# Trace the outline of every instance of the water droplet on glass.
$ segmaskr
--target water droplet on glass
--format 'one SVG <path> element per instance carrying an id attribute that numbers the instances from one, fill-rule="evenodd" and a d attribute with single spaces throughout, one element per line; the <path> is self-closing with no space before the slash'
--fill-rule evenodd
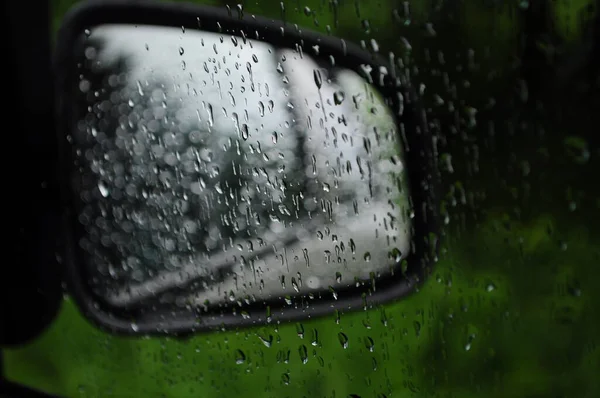
<path id="1" fill-rule="evenodd" d="M 304 327 L 301 323 L 297 323 L 299 324 L 296 324 L 296 330 L 298 337 L 300 337 L 302 340 L 304 337 Z"/>
<path id="2" fill-rule="evenodd" d="M 338 339 L 343 348 L 346 349 L 348 346 L 348 338 L 344 333 L 340 332 L 338 334 Z"/>
<path id="3" fill-rule="evenodd" d="M 368 20 L 364 19 L 363 21 L 362 19 L 362 26 L 366 34 L 370 33 L 370 24 Z"/>
<path id="4" fill-rule="evenodd" d="M 365 347 L 371 352 L 375 351 L 374 350 L 374 342 L 372 338 L 368 336 L 366 337 L 365 338 Z"/>
<path id="5" fill-rule="evenodd" d="M 578 164 L 583 164 L 588 162 L 590 157 L 590 152 L 587 141 L 581 137 L 575 136 L 569 136 L 565 138 L 564 142 L 566 149 L 567 154 Z"/>
<path id="6" fill-rule="evenodd" d="M 235 354 L 236 356 L 236 364 L 242 364 L 246 361 L 246 357 L 243 351 L 237 349 Z"/>
<path id="7" fill-rule="evenodd" d="M 249 137 L 249 131 L 248 126 L 247 124 L 243 124 L 241 130 L 241 136 L 244 141 L 246 141 Z"/>
<path id="8" fill-rule="evenodd" d="M 109 196 L 110 192 L 109 188 L 106 185 L 103 181 L 101 181 L 98 183 L 98 187 L 101 195 L 106 198 L 107 197 Z"/>
<path id="9" fill-rule="evenodd" d="M 341 91 L 337 90 L 339 91 L 334 92 L 333 96 L 334 102 L 336 105 L 340 105 L 344 100 L 345 99 L 345 95 L 343 91 Z"/>
<path id="10" fill-rule="evenodd" d="M 301 345 L 299 348 L 299 355 L 301 360 L 303 364 L 306 364 L 308 361 L 308 353 L 307 348 L 305 345 Z"/>
<path id="11" fill-rule="evenodd" d="M 217 182 L 214 187 L 217 192 L 217 193 L 222 194 L 223 194 L 224 191 L 223 190 L 220 185 L 220 182 Z"/>
<path id="12" fill-rule="evenodd" d="M 313 329 L 312 339 L 311 344 L 314 346 L 318 346 L 319 344 L 319 340 L 318 331 L 315 329 Z"/>
<path id="13" fill-rule="evenodd" d="M 334 288 L 331 286 L 329 286 L 329 290 L 331 293 L 333 298 L 336 300 L 338 299 L 338 295 Z"/>
<path id="14" fill-rule="evenodd" d="M 320 72 L 317 68 L 313 71 L 313 75 L 315 83 L 318 89 L 320 89 L 322 86 L 322 77 Z"/>
<path id="15" fill-rule="evenodd" d="M 271 335 L 270 334 L 268 338 L 266 338 L 262 336 L 258 336 L 262 343 L 268 348 L 270 348 L 272 345 L 273 340 L 273 336 Z"/>

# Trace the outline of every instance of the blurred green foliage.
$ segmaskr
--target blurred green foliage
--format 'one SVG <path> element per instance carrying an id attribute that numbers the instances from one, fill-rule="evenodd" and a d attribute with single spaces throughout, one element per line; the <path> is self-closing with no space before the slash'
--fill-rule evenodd
<path id="1" fill-rule="evenodd" d="M 598 123 L 599 96 L 593 73 L 588 77 L 565 70 L 585 71 L 585 63 L 573 66 L 565 55 L 584 51 L 597 10 L 593 1 L 546 1 L 545 17 L 533 13 L 533 1 L 389 1 L 307 0 L 279 2 L 241 3 L 245 12 L 278 18 L 360 42 L 376 39 L 382 52 L 409 58 L 415 83 L 420 85 L 432 130 L 436 133 L 445 194 L 442 212 L 446 220 L 443 249 L 433 275 L 416 295 L 375 310 L 345 314 L 294 324 L 196 336 L 185 341 L 163 338 L 122 338 L 101 333 L 86 322 L 67 299 L 58 320 L 40 339 L 22 348 L 5 352 L 6 369 L 10 379 L 66 396 L 263 397 L 345 397 L 353 395 L 367 397 L 600 397 L 600 290 L 595 286 L 600 277 L 600 196 L 596 173 L 600 151 L 593 127 Z M 73 1 L 55 1 L 55 27 Z M 554 76 L 564 76 L 567 85 L 559 86 Z"/>

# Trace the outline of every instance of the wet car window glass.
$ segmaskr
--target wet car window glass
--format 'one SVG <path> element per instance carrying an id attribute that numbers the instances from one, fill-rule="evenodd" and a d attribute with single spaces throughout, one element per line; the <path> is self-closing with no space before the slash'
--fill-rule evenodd
<path id="1" fill-rule="evenodd" d="M 443 246 L 432 276 L 413 296 L 373 310 L 334 314 L 317 320 L 201 335 L 183 341 L 167 338 L 122 338 L 100 332 L 82 318 L 68 298 L 54 326 L 31 345 L 5 352 L 6 373 L 13 380 L 66 396 L 245 396 L 414 397 L 600 396 L 599 291 L 595 286 L 598 277 L 600 192 L 595 182 L 600 154 L 595 126 L 600 106 L 597 52 L 592 51 L 598 27 L 598 9 L 595 1 L 435 2 L 414 0 L 399 2 L 265 2 L 236 4 L 212 3 L 241 13 L 266 15 L 354 41 L 389 58 L 408 71 L 425 103 L 429 126 L 433 130 L 443 184 L 442 214 L 444 221 Z M 56 2 L 56 26 L 72 2 Z"/>

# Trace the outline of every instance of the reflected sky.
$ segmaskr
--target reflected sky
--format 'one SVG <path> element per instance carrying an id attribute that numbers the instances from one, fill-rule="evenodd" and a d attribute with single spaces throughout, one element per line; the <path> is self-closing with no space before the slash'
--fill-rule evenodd
<path id="1" fill-rule="evenodd" d="M 354 278 L 368 279 L 372 271 L 384 273 L 409 252 L 410 228 L 407 181 L 403 171 L 402 154 L 394 119 L 377 93 L 355 71 L 327 67 L 292 49 L 278 49 L 264 43 L 226 35 L 161 27 L 118 25 L 95 28 L 84 47 L 86 62 L 78 88 L 83 100 L 74 146 L 84 168 L 76 173 L 78 193 L 84 203 L 79 218 L 86 232 L 80 243 L 89 256 L 88 265 L 99 293 L 117 306 L 140 300 L 188 282 L 186 293 L 173 298 L 178 303 L 217 303 L 249 296 L 260 300 L 354 284 Z M 125 70 L 114 67 L 122 59 Z"/>

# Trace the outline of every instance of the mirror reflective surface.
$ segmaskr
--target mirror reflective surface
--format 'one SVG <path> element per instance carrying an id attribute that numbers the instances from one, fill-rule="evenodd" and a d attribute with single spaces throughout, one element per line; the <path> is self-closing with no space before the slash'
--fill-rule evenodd
<path id="1" fill-rule="evenodd" d="M 321 59 L 298 49 L 277 48 L 263 42 L 229 35 L 154 26 L 104 25 L 87 32 L 76 55 L 81 61 L 81 72 L 75 89 L 79 98 L 75 128 L 70 137 L 77 159 L 72 176 L 73 188 L 81 203 L 77 216 L 83 232 L 77 243 L 83 249 L 86 271 L 94 291 L 114 306 L 139 304 L 151 299 L 182 305 L 218 305 L 230 302 L 290 301 L 296 295 L 336 295 L 338 290 L 375 278 L 384 278 L 399 267 L 411 249 L 410 197 L 399 130 L 393 116 L 380 94 L 363 76 L 369 70 L 355 71 L 338 67 L 333 59 Z"/>

